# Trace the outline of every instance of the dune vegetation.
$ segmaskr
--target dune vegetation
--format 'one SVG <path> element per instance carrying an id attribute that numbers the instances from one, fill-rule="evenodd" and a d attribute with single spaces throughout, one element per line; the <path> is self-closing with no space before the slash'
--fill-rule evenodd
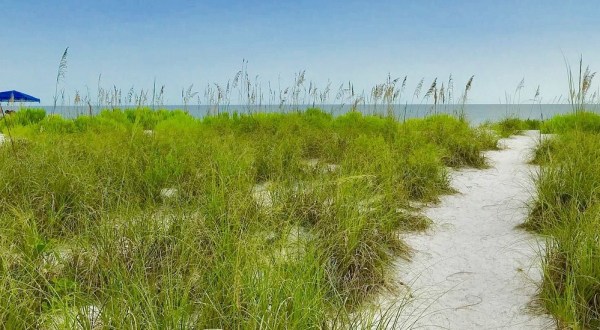
<path id="1" fill-rule="evenodd" d="M 181 111 L 139 109 L 105 110 L 96 115 L 67 119 L 32 109 L 19 111 L 0 121 L 1 130 L 13 138 L 0 146 L 0 323 L 9 328 L 244 328 L 344 328 L 376 322 L 360 312 L 359 305 L 372 294 L 389 286 L 386 280 L 392 259 L 410 256 L 410 249 L 399 239 L 399 232 L 426 229 L 429 220 L 418 214 L 416 201 L 435 202 L 439 195 L 450 191 L 446 167 L 486 166 L 480 151 L 496 147 L 496 137 L 487 130 L 471 128 L 465 120 L 442 114 L 400 122 L 391 117 L 366 116 L 354 111 L 335 118 L 317 109 L 281 114 L 224 114 L 197 119 Z"/>
<path id="2" fill-rule="evenodd" d="M 600 246 L 599 242 L 600 228 L 600 172 L 597 167 L 600 162 L 600 115 L 580 111 L 571 114 L 556 116 L 541 125 L 542 132 L 558 134 L 555 137 L 544 139 L 536 150 L 534 162 L 541 165 L 540 171 L 536 178 L 536 199 L 525 227 L 546 235 L 548 239 L 543 264 L 544 279 L 541 288 L 541 298 L 545 306 L 557 319 L 560 325 L 566 328 L 581 329 L 600 328 Z"/>
<path id="3" fill-rule="evenodd" d="M 536 119 L 523 119 L 516 117 L 508 117 L 497 122 L 491 123 L 485 123 L 484 126 L 488 127 L 498 134 L 500 136 L 505 138 L 515 134 L 519 134 L 523 131 L 528 130 L 540 130 L 541 121 Z"/>

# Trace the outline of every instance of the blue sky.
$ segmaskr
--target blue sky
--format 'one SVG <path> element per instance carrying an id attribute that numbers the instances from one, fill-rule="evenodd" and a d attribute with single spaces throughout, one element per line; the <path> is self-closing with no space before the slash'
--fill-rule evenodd
<path id="1" fill-rule="evenodd" d="M 51 104 L 59 59 L 65 47 L 69 47 L 68 70 L 61 86 L 71 99 L 77 89 L 84 95 L 89 88 L 91 99 L 95 99 L 98 77 L 101 73 L 104 89 L 115 85 L 123 90 L 151 88 L 154 80 L 166 88 L 166 103 L 181 104 L 181 89 L 193 84 L 201 94 L 208 83 L 224 84 L 233 77 L 246 58 L 250 75 L 258 75 L 263 85 L 291 84 L 295 73 L 306 69 L 306 78 L 323 88 L 330 80 L 335 85 L 352 80 L 356 90 L 370 90 L 373 85 L 384 81 L 389 73 L 394 77 L 407 77 L 409 94 L 422 77 L 427 85 L 436 77 L 445 81 L 451 73 L 459 90 L 471 75 L 475 75 L 470 103 L 505 103 L 505 92 L 512 95 L 519 82 L 525 78 L 522 100 L 531 98 L 539 84 L 542 97 L 549 102 L 567 92 L 564 56 L 575 65 L 580 54 L 593 71 L 600 69 L 599 5 L 594 1 L 536 1 L 532 0 L 480 1 L 313 1 L 255 1 L 111 1 L 12 1 L 0 0 L 3 11 L 0 33 L 4 41 L 0 55 L 0 90 L 17 89 L 41 98 L 43 104 Z"/>

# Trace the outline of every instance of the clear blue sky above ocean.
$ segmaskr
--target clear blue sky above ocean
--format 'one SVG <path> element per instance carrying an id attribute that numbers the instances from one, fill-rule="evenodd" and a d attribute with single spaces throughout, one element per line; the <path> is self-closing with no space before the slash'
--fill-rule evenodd
<path id="1" fill-rule="evenodd" d="M 567 92 L 564 57 L 576 64 L 580 54 L 593 71 L 600 70 L 600 4 L 596 1 L 549 0 L 465 1 L 221 1 L 25 1 L 1 1 L 0 35 L 3 40 L 0 55 L 0 90 L 17 89 L 41 98 L 44 105 L 52 103 L 58 63 L 65 47 L 69 46 L 68 69 L 62 86 L 71 98 L 77 89 L 84 95 L 88 88 L 93 99 L 99 74 L 105 87 L 117 86 L 125 91 L 132 87 L 150 89 L 155 78 L 158 86 L 165 85 L 165 103 L 181 104 L 181 90 L 193 83 L 200 92 L 208 83 L 225 83 L 234 76 L 246 58 L 250 75 L 258 75 L 263 84 L 291 84 L 297 71 L 306 70 L 306 78 L 323 88 L 329 80 L 336 86 L 351 80 L 357 90 L 369 90 L 373 85 L 384 81 L 389 73 L 394 77 L 408 77 L 409 92 L 424 77 L 426 85 L 436 77 L 445 81 L 451 73 L 460 89 L 471 75 L 475 75 L 470 103 L 496 103 L 505 101 L 505 92 L 512 94 L 521 80 L 525 79 L 522 100 L 533 97 L 538 84 L 544 101 L 551 102 Z"/>

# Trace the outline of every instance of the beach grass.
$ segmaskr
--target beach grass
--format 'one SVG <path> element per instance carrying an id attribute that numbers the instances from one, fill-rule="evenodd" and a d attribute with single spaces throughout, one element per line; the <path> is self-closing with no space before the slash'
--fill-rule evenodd
<path id="1" fill-rule="evenodd" d="M 600 173 L 598 166 L 600 159 L 600 117 L 592 113 L 578 111 L 572 114 L 557 116 L 542 124 L 543 132 L 559 134 L 554 137 L 543 141 L 536 150 L 534 162 L 541 165 L 540 171 L 536 178 L 536 199 L 525 227 L 539 232 L 548 237 L 543 264 L 543 282 L 541 286 L 541 298 L 545 306 L 557 319 L 562 327 L 576 329 L 592 329 L 600 327 L 600 265 L 597 260 L 600 255 L 600 245 L 597 237 L 600 232 Z"/>
<path id="2" fill-rule="evenodd" d="M 501 136 L 505 138 L 514 135 L 519 134 L 524 131 L 529 130 L 539 130 L 541 125 L 541 121 L 536 119 L 523 119 L 516 117 L 510 117 L 510 116 L 495 123 L 488 124 Z"/>
<path id="3" fill-rule="evenodd" d="M 182 111 L 141 109 L 105 110 L 95 115 L 67 119 L 38 110 L 20 111 L 8 117 L 1 130 L 10 125 L 15 147 L 0 146 L 0 323 L 9 328 L 302 328 L 346 328 L 391 321 L 359 317 L 363 300 L 389 286 L 389 269 L 393 258 L 410 256 L 410 248 L 398 237 L 401 231 L 424 230 L 429 221 L 417 213 L 412 201 L 435 202 L 440 194 L 450 192 L 447 166 L 486 166 L 481 151 L 495 146 L 496 138 L 485 130 L 472 129 L 467 122 L 444 114 L 399 122 L 391 117 L 365 116 L 355 111 L 335 118 L 317 109 L 281 114 L 223 114 L 197 119 Z"/>

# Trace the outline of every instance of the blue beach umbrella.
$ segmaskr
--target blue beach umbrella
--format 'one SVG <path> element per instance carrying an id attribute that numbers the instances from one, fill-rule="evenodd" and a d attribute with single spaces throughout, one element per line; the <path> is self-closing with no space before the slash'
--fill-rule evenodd
<path id="1" fill-rule="evenodd" d="M 12 90 L 13 91 L 8 91 L 0 92 L 0 102 L 40 102 L 40 99 L 18 91 Z"/>

